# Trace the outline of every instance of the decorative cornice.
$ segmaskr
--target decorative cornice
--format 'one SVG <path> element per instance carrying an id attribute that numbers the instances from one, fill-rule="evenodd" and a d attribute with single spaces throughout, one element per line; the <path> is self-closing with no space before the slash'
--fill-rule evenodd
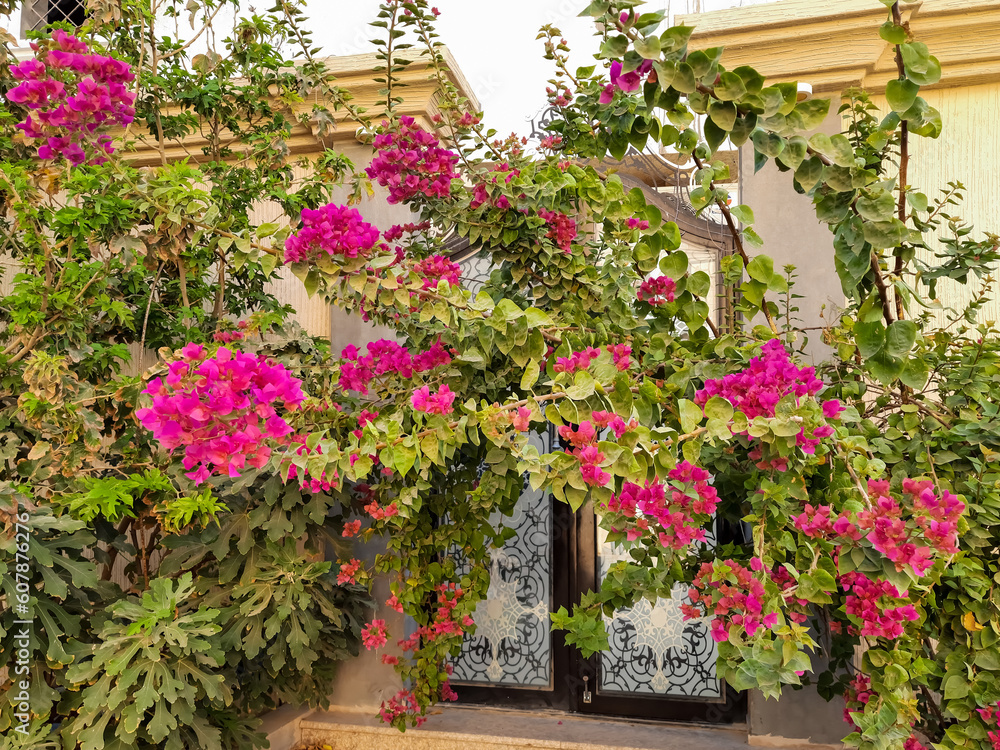
<path id="1" fill-rule="evenodd" d="M 749 64 L 773 81 L 799 81 L 811 84 L 815 93 L 833 93 L 858 85 L 874 93 L 884 92 L 886 82 L 897 76 L 893 48 L 878 36 L 878 27 L 888 18 L 887 9 L 877 0 L 784 0 L 729 10 L 677 16 L 677 23 L 695 27 L 691 48 L 725 47 L 722 63 L 729 69 Z M 902 4 L 903 17 L 917 40 L 925 43 L 940 61 L 944 72 L 940 83 L 924 88 L 948 88 L 1000 81 L 1000 0 L 920 0 Z"/>
<path id="2" fill-rule="evenodd" d="M 285 143 L 291 156 L 317 155 L 327 148 L 356 143 L 358 124 L 343 108 L 335 111 L 330 101 L 318 94 L 301 102 L 285 105 L 275 104 L 295 123 Z M 368 110 L 365 114 L 378 123 L 382 96 L 378 93 L 385 85 L 374 80 L 373 68 L 383 63 L 376 58 L 375 53 L 326 58 L 325 62 L 335 84 L 349 93 L 351 105 Z M 397 110 L 398 114 L 411 116 L 426 124 L 438 110 L 437 103 L 439 91 L 433 67 L 425 57 L 415 56 L 412 62 L 399 74 L 400 94 L 404 100 Z M 161 156 L 156 139 L 140 129 L 140 123 L 135 122 L 129 133 L 130 146 L 121 153 L 137 167 L 161 164 Z M 168 162 L 184 159 L 199 161 L 205 159 L 202 150 L 210 141 L 199 132 L 178 141 L 168 141 L 164 154 Z M 480 104 L 450 51 L 441 49 L 449 77 L 461 95 L 467 98 L 473 111 L 479 111 Z M 321 138 L 314 127 L 302 123 L 300 116 L 309 114 L 317 103 L 329 106 L 335 126 Z M 121 132 L 110 135 L 121 137 Z"/>

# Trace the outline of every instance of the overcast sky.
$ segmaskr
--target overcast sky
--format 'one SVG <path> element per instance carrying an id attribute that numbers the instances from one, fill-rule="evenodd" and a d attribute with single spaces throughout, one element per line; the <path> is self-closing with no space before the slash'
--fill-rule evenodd
<path id="1" fill-rule="evenodd" d="M 450 48 L 486 113 L 486 124 L 504 134 L 514 132 L 525 135 L 530 131 L 530 120 L 546 106 L 545 92 L 546 82 L 553 74 L 551 63 L 542 59 L 542 43 L 534 39 L 540 26 L 549 22 L 560 28 L 573 50 L 572 66 L 589 65 L 597 46 L 591 19 L 576 17 L 588 0 L 435 0 L 441 14 L 438 24 L 441 40 Z M 372 51 L 368 42 L 377 32 L 366 24 L 376 17 L 379 0 L 312 0 L 307 7 L 316 41 L 327 55 L 346 55 Z M 667 10 L 673 15 L 694 11 L 699 7 L 707 11 L 761 3 L 775 0 L 649 0 L 644 9 Z M 0 25 L 17 34 L 21 22 L 16 13 L 9 21 L 0 15 Z M 269 0 L 244 0 L 244 7 L 267 8 Z M 222 20 L 217 27 L 220 37 L 229 24 Z"/>

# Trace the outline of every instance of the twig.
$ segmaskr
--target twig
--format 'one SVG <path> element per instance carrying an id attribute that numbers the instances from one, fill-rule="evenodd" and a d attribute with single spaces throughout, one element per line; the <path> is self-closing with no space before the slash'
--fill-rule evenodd
<path id="1" fill-rule="evenodd" d="M 721 198 L 715 197 L 715 203 L 720 207 L 737 250 L 746 266 L 750 264 L 750 259 L 745 249 L 738 229 L 732 216 L 729 208 Z M 767 305 L 767 301 L 762 295 L 760 309 L 773 333 L 778 334 L 778 329 L 771 313 Z M 704 164 L 696 154 L 692 153 L 693 160 L 699 169 L 704 169 Z M 714 179 L 710 183 L 710 189 L 714 192 L 716 188 Z"/>

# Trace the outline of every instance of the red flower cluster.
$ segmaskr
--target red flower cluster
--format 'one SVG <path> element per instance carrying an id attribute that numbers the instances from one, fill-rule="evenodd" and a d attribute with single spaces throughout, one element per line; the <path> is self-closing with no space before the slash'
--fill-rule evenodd
<path id="1" fill-rule="evenodd" d="M 375 619 L 362 629 L 362 642 L 366 649 L 373 650 L 380 648 L 386 644 L 387 640 L 386 622 L 382 619 Z"/>
<path id="2" fill-rule="evenodd" d="M 895 586 L 886 581 L 873 581 L 860 572 L 851 572 L 840 577 L 840 582 L 845 591 L 852 592 L 846 596 L 845 607 L 847 614 L 854 619 L 861 621 L 861 635 L 872 636 L 894 639 L 903 634 L 903 622 L 919 620 L 919 614 L 912 604 L 907 603 Z"/>
<path id="3" fill-rule="evenodd" d="M 388 701 L 382 703 L 379 713 L 383 722 L 390 723 L 402 716 L 409 714 L 417 714 L 420 709 L 418 701 L 411 691 L 403 689 Z M 415 721 L 418 727 L 427 720 L 423 717 L 417 717 Z"/>
<path id="4" fill-rule="evenodd" d="M 965 504 L 945 489 L 939 496 L 934 490 L 933 481 L 904 479 L 902 496 L 910 501 L 904 506 L 890 495 L 890 483 L 885 480 L 869 480 L 868 491 L 872 504 L 871 509 L 853 513 L 845 511 L 833 518 L 831 507 L 806 505 L 804 513 L 794 519 L 795 526 L 807 536 L 835 541 L 841 544 L 854 544 L 864 537 L 901 571 L 908 565 L 916 576 L 922 576 L 933 564 L 934 554 L 951 555 L 957 552 L 958 519 L 965 510 Z"/>
<path id="5" fill-rule="evenodd" d="M 361 568 L 362 562 L 357 559 L 352 559 L 346 563 L 340 563 L 340 567 L 337 578 L 337 582 L 341 585 L 356 584 L 356 577 Z"/>
<path id="6" fill-rule="evenodd" d="M 586 370 L 590 365 L 592 360 L 598 357 L 600 353 L 599 349 L 590 347 L 582 351 L 573 353 L 568 357 L 557 357 L 556 363 L 553 367 L 554 372 L 571 374 L 579 370 Z"/>
<path id="7" fill-rule="evenodd" d="M 508 210 L 511 206 L 508 198 L 504 195 L 499 195 L 496 199 L 492 200 L 485 184 L 478 184 L 473 188 L 472 197 L 470 201 L 470 208 L 475 209 L 485 204 L 489 204 L 494 207 L 504 210 Z"/>
<path id="8" fill-rule="evenodd" d="M 629 423 L 625 423 L 623 419 L 616 414 L 599 410 L 592 412 L 591 416 L 593 421 L 597 426 L 602 429 L 610 427 L 617 438 L 621 438 L 625 432 L 638 426 L 638 421 L 632 418 Z"/>
<path id="9" fill-rule="evenodd" d="M 580 462 L 580 469 L 583 480 L 588 486 L 604 487 L 612 477 L 600 468 L 606 457 L 597 447 L 598 437 L 597 432 L 592 422 L 585 421 L 580 424 L 578 429 L 574 430 L 571 425 L 563 425 L 558 428 L 558 432 L 561 439 L 574 447 L 565 451 L 569 454 L 575 456 Z"/>
<path id="10" fill-rule="evenodd" d="M 71 165 L 104 163 L 113 150 L 110 137 L 96 134 L 101 128 L 110 125 L 124 126 L 134 121 L 134 94 L 126 89 L 125 84 L 136 79 L 128 64 L 110 57 L 89 53 L 87 45 L 75 37 L 57 29 L 51 34 L 55 47 L 31 59 L 10 66 L 12 77 L 21 82 L 7 93 L 8 100 L 34 111 L 18 127 L 29 138 L 46 140 L 38 148 L 38 158 L 55 160 L 65 158 Z M 33 42 L 30 47 L 38 53 L 41 46 Z"/>
<path id="11" fill-rule="evenodd" d="M 612 354 L 613 361 L 616 367 L 620 371 L 624 371 L 629 369 L 631 365 L 631 358 L 632 350 L 630 345 L 624 344 L 609 345 L 605 348 Z"/>
<path id="12" fill-rule="evenodd" d="M 350 344 L 342 350 L 341 356 L 343 360 L 339 382 L 341 388 L 367 394 L 369 385 L 377 377 L 387 374 L 394 374 L 406 379 L 411 378 L 414 373 L 426 372 L 451 363 L 451 355 L 444 348 L 440 341 L 436 342 L 426 351 L 413 356 L 406 347 L 387 339 L 380 339 L 367 345 L 368 354 L 362 356 L 356 346 Z"/>
<path id="13" fill-rule="evenodd" d="M 416 196 L 447 198 L 450 194 L 452 180 L 460 177 L 455 168 L 459 158 L 454 152 L 440 147 L 440 141 L 436 136 L 417 125 L 412 117 L 402 116 L 396 129 L 377 135 L 372 144 L 377 153 L 366 171 L 367 176 L 389 190 L 388 202 L 393 204 L 407 201 Z M 388 128 L 390 123 L 383 121 L 383 128 Z"/>
<path id="14" fill-rule="evenodd" d="M 464 593 L 462 589 L 454 583 L 442 583 L 437 586 L 437 600 L 434 605 L 434 615 L 430 624 L 418 627 L 408 638 L 398 641 L 398 646 L 404 651 L 414 651 L 419 648 L 422 642 L 433 641 L 441 637 L 462 637 L 465 628 L 473 626 L 474 622 L 468 614 L 457 618 L 455 611 L 456 607 Z"/>
<path id="15" fill-rule="evenodd" d="M 550 227 L 546 235 L 550 239 L 568 255 L 571 251 L 571 245 L 577 234 L 577 228 L 574 220 L 565 214 L 558 212 L 541 209 L 537 212 L 541 218 L 545 220 Z"/>
<path id="16" fill-rule="evenodd" d="M 671 278 L 664 276 L 659 276 L 643 281 L 637 293 L 637 299 L 652 306 L 659 306 L 675 300 L 676 282 Z"/>
<path id="17" fill-rule="evenodd" d="M 797 582 L 783 565 L 778 565 L 769 571 L 771 580 L 782 593 L 784 599 L 789 608 L 784 613 L 789 620 L 800 624 L 805 623 L 808 618 L 810 604 L 808 600 L 797 597 L 792 592 L 797 586 Z M 751 570 L 758 571 L 763 569 L 763 562 L 758 558 L 752 558 L 751 563 Z M 831 623 L 831 628 L 841 625 L 835 621 Z"/>
<path id="18" fill-rule="evenodd" d="M 423 277 L 423 286 L 424 290 L 437 288 L 439 281 L 443 280 L 452 286 L 459 286 L 461 266 L 440 255 L 435 255 L 414 264 L 414 271 Z"/>
<path id="19" fill-rule="evenodd" d="M 844 721 L 856 729 L 860 729 L 854 720 L 852 714 L 856 712 L 863 712 L 864 708 L 871 699 L 874 694 L 871 689 L 871 682 L 869 676 L 859 672 L 849 684 L 844 694 L 845 706 L 843 713 Z"/>
<path id="20" fill-rule="evenodd" d="M 992 745 L 993 750 L 1000 750 L 1000 705 L 996 705 L 985 708 L 980 708 L 976 709 L 983 721 L 996 728 L 992 731 L 988 731 L 988 737 Z"/>
<path id="21" fill-rule="evenodd" d="M 402 238 L 403 234 L 413 234 L 425 231 L 430 228 L 432 222 L 428 221 L 417 223 L 408 223 L 401 225 L 394 225 L 383 233 L 383 239 L 387 242 L 394 242 Z"/>
<path id="22" fill-rule="evenodd" d="M 303 226 L 286 240 L 284 261 L 288 263 L 313 262 L 324 255 L 350 260 L 359 257 L 369 258 L 380 242 L 380 234 L 377 228 L 365 221 L 357 209 L 331 203 L 316 209 L 302 209 L 301 216 Z"/>
<path id="23" fill-rule="evenodd" d="M 332 485 L 325 471 L 318 477 L 311 476 L 307 468 L 301 468 L 302 478 L 300 484 L 300 489 L 317 493 L 331 491 Z M 323 453 L 320 444 L 310 450 L 306 444 L 307 436 L 303 435 L 298 435 L 291 438 L 289 442 L 300 444 L 296 451 L 298 456 Z M 300 467 L 291 463 L 288 467 L 288 479 L 298 478 Z M 338 476 L 334 470 L 333 479 Z"/>
<path id="24" fill-rule="evenodd" d="M 662 547 L 675 550 L 683 549 L 695 541 L 705 540 L 705 526 L 715 511 L 719 496 L 709 481 L 709 473 L 685 460 L 667 474 L 672 484 L 665 485 L 657 481 L 647 481 L 643 486 L 625 481 L 620 493 L 612 495 L 605 505 L 606 513 L 614 514 L 609 519 L 616 531 L 621 526 L 630 542 L 647 535 L 654 537 Z"/>
<path id="25" fill-rule="evenodd" d="M 286 410 L 296 410 L 304 399 L 300 380 L 292 377 L 288 370 L 263 356 L 231 351 L 223 346 L 210 356 L 204 346 L 189 344 L 180 351 L 180 357 L 169 364 L 166 379 L 154 378 L 143 392 L 153 398 L 151 407 L 137 410 L 136 416 L 160 444 L 169 451 L 184 445 L 183 464 L 190 478 L 200 485 L 211 473 L 224 473 L 235 477 L 248 464 L 256 468 L 264 466 L 272 455 L 268 441 L 284 441 L 293 429 L 278 413 L 275 406 L 280 405 Z"/>
<path id="26" fill-rule="evenodd" d="M 841 537 L 854 541 L 858 541 L 862 538 L 862 534 L 851 520 L 851 514 L 845 511 L 839 514 L 834 518 L 831 517 L 832 510 L 831 506 L 823 505 L 815 507 L 807 503 L 804 512 L 793 519 L 795 527 L 809 537 L 830 539 Z"/>
<path id="27" fill-rule="evenodd" d="M 680 605 L 686 620 L 701 617 L 702 613 L 714 616 L 711 626 L 711 636 L 717 642 L 726 642 L 737 628 L 743 628 L 747 635 L 752 637 L 762 628 L 772 628 L 777 622 L 777 613 L 763 614 L 764 584 L 748 569 L 732 560 L 703 563 L 689 591 L 689 596 L 694 605 Z"/>

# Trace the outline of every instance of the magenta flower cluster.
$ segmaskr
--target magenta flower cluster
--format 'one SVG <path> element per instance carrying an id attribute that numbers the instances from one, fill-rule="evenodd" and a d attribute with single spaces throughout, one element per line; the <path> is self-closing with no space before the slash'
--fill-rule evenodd
<path id="1" fill-rule="evenodd" d="M 437 288 L 439 282 L 443 280 L 452 286 L 458 286 L 460 282 L 460 275 L 461 267 L 444 256 L 435 255 L 417 262 L 414 266 L 414 271 L 423 277 L 423 286 L 425 290 Z"/>
<path id="2" fill-rule="evenodd" d="M 373 146 L 377 153 L 366 171 L 367 176 L 389 190 L 388 202 L 393 204 L 407 201 L 419 195 L 429 198 L 446 198 L 450 196 L 452 180 L 460 177 L 455 168 L 459 158 L 457 154 L 440 146 L 440 141 L 436 136 L 417 125 L 412 117 L 402 116 L 397 127 L 375 137 Z M 383 128 L 389 128 L 389 123 L 383 120 Z"/>
<path id="3" fill-rule="evenodd" d="M 869 508 L 858 512 L 843 511 L 835 515 L 831 506 L 806 504 L 804 513 L 793 519 L 796 528 L 807 536 L 838 542 L 838 546 L 855 544 L 864 538 L 901 571 L 909 567 L 916 576 L 923 576 L 933 564 L 935 555 L 947 556 L 957 553 L 958 521 L 967 506 L 946 489 L 938 495 L 931 480 L 904 479 L 901 503 L 891 495 L 889 481 L 873 480 L 868 481 Z"/>
<path id="4" fill-rule="evenodd" d="M 638 90 L 646 77 L 652 71 L 653 65 L 652 60 L 643 60 L 636 69 L 623 74 L 623 66 L 620 61 L 616 60 L 612 62 L 609 75 L 610 83 L 606 84 L 600 96 L 600 104 L 611 104 L 616 89 L 626 92 L 632 92 Z"/>
<path id="5" fill-rule="evenodd" d="M 652 306 L 659 306 L 675 300 L 676 282 L 671 278 L 664 276 L 653 277 L 642 282 L 637 293 L 637 299 Z"/>
<path id="6" fill-rule="evenodd" d="M 1000 703 L 995 705 L 983 708 L 976 709 L 983 721 L 987 723 L 992 730 L 988 732 L 988 739 L 990 740 L 993 750 L 1000 750 Z"/>
<path id="7" fill-rule="evenodd" d="M 376 378 L 390 373 L 409 380 L 416 373 L 426 372 L 450 363 L 452 359 L 451 355 L 438 340 L 427 351 L 413 355 L 409 352 L 408 348 L 388 339 L 380 339 L 367 345 L 367 354 L 363 355 L 355 345 L 349 345 L 342 350 L 341 356 L 343 360 L 339 382 L 342 389 L 356 391 L 367 395 L 370 383 Z"/>
<path id="8" fill-rule="evenodd" d="M 213 474 L 227 474 L 234 477 L 247 465 L 262 468 L 271 456 L 271 443 L 286 441 L 293 429 L 276 410 L 278 406 L 285 410 L 297 410 L 304 399 L 300 381 L 292 376 L 287 369 L 260 355 L 254 355 L 221 347 L 211 354 L 203 345 L 189 344 L 181 350 L 179 358 L 169 363 L 167 377 L 152 379 L 144 392 L 152 398 L 152 406 L 137 410 L 136 416 L 162 446 L 169 451 L 184 447 L 183 464 L 189 478 L 199 484 Z"/>
<path id="9" fill-rule="evenodd" d="M 896 639 L 903 633 L 904 623 L 918 620 L 920 616 L 915 607 L 907 601 L 894 585 L 887 581 L 870 579 L 862 573 L 854 571 L 840 576 L 840 584 L 848 594 L 845 598 L 845 610 L 849 617 L 860 622 L 860 635 Z"/>
<path id="10" fill-rule="evenodd" d="M 447 385 L 442 385 L 435 393 L 431 393 L 429 386 L 424 386 L 416 390 L 411 397 L 411 404 L 415 410 L 423 413 L 444 415 L 451 414 L 456 393 L 452 392 Z"/>
<path id="11" fill-rule="evenodd" d="M 554 372 L 572 374 L 579 370 L 586 370 L 590 365 L 592 360 L 598 357 L 600 353 L 599 349 L 593 347 L 589 347 L 580 351 L 571 353 L 570 357 L 557 357 L 555 365 L 553 367 Z"/>
<path id="12" fill-rule="evenodd" d="M 751 570 L 732 560 L 703 563 L 693 582 L 689 595 L 692 605 L 682 604 L 681 609 L 686 620 L 712 615 L 710 634 L 717 643 L 731 639 L 734 630 L 741 628 L 752 638 L 761 628 L 773 628 L 777 622 L 777 613 L 763 614 L 763 604 L 765 596 L 764 584 Z M 754 566 L 758 570 L 762 568 L 760 560 L 755 558 Z"/>
<path id="13" fill-rule="evenodd" d="M 620 492 L 611 496 L 605 507 L 615 530 L 624 531 L 628 540 L 632 541 L 651 535 L 665 549 L 681 550 L 693 543 L 705 539 L 705 526 L 716 509 L 718 498 L 717 490 L 709 483 L 710 473 L 684 460 L 667 474 L 672 484 L 663 484 L 657 481 L 646 481 L 644 486 L 625 481 Z"/>
<path id="14" fill-rule="evenodd" d="M 604 487 L 611 480 L 611 476 L 602 470 L 601 465 L 606 459 L 605 454 L 598 447 L 598 434 L 593 423 L 589 421 L 583 421 L 576 430 L 570 425 L 563 425 L 558 428 L 558 433 L 564 444 L 573 446 L 565 451 L 579 460 L 581 474 L 584 482 L 589 486 Z"/>
<path id="15" fill-rule="evenodd" d="M 303 209 L 301 213 L 302 227 L 285 241 L 285 263 L 298 263 L 313 262 L 324 256 L 350 260 L 360 257 L 370 257 L 380 242 L 380 234 L 377 228 L 365 221 L 357 209 L 330 203 L 317 209 Z"/>
<path id="16" fill-rule="evenodd" d="M 7 93 L 8 101 L 28 108 L 32 112 L 17 126 L 30 139 L 43 139 L 37 150 L 39 158 L 47 160 L 64 159 L 73 165 L 103 163 L 114 150 L 110 136 L 98 134 L 100 129 L 110 126 L 125 126 L 133 121 L 135 94 L 127 90 L 125 84 L 134 80 L 135 76 L 128 64 L 113 58 L 91 53 L 85 43 L 61 30 L 55 30 L 52 35 L 54 47 L 43 50 L 39 44 L 31 43 L 38 57 L 9 66 L 13 78 L 21 82 Z"/>
<path id="17" fill-rule="evenodd" d="M 545 220 L 549 227 L 546 236 L 550 239 L 568 255 L 571 251 L 571 245 L 577 234 L 577 227 L 575 221 L 565 214 L 559 212 L 540 209 L 537 214 Z"/>
<path id="18" fill-rule="evenodd" d="M 774 417 L 776 404 L 789 393 L 799 397 L 815 395 L 823 389 L 823 382 L 815 376 L 815 369 L 811 367 L 799 368 L 791 362 L 783 345 L 778 339 L 772 339 L 763 345 L 760 357 L 753 357 L 745 370 L 727 375 L 720 379 L 706 380 L 704 388 L 696 392 L 694 402 L 703 407 L 712 396 L 720 396 L 727 399 L 735 409 L 742 412 L 751 420 L 757 416 Z"/>

